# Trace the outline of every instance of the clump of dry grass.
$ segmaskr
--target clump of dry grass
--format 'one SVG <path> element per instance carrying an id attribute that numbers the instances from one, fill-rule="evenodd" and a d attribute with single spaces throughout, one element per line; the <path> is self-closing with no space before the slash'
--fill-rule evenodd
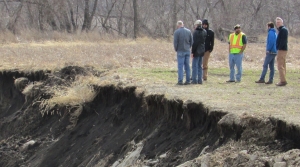
<path id="1" fill-rule="evenodd" d="M 71 83 L 71 85 L 56 86 L 50 89 L 48 93 L 52 94 L 52 97 L 49 99 L 43 100 L 40 105 L 42 115 L 52 113 L 50 114 L 54 114 L 56 108 L 62 107 L 66 107 L 71 109 L 76 108 L 82 108 L 82 106 L 86 103 L 90 102 L 94 99 L 97 94 L 98 93 L 94 90 L 93 85 L 99 84 L 101 83 L 99 79 L 99 78 L 92 76 L 79 76 L 78 78 L 77 76 L 75 81 Z"/>

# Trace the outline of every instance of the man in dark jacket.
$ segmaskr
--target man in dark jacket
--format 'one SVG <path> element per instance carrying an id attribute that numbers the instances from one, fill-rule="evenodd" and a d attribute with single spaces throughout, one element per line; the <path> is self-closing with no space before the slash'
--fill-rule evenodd
<path id="1" fill-rule="evenodd" d="M 284 86 L 287 84 L 286 77 L 286 59 L 288 48 L 288 31 L 284 25 L 283 24 L 283 20 L 279 17 L 277 17 L 276 20 L 276 25 L 279 31 L 276 43 L 276 47 L 278 51 L 277 60 L 278 69 L 280 78 L 280 82 L 275 85 L 279 86 Z"/>
<path id="2" fill-rule="evenodd" d="M 214 46 L 214 34 L 213 30 L 209 29 L 209 24 L 207 19 L 204 19 L 202 22 L 202 27 L 206 30 L 207 34 L 207 36 L 205 42 L 205 53 L 203 59 L 203 80 L 205 81 L 207 80 L 208 72 L 208 62 L 210 55 L 213 50 Z"/>
<path id="3" fill-rule="evenodd" d="M 204 55 L 205 51 L 205 41 L 207 34 L 206 30 L 202 28 L 202 22 L 201 20 L 197 20 L 194 24 L 196 28 L 193 34 L 193 40 L 194 42 L 192 46 L 192 54 L 191 56 L 193 57 L 192 66 L 192 84 L 202 84 L 202 59 Z"/>
<path id="4" fill-rule="evenodd" d="M 254 82 L 259 83 L 271 84 L 273 83 L 274 71 L 275 73 L 274 66 L 275 59 L 277 52 L 276 46 L 276 42 L 277 36 L 276 31 L 274 27 L 274 23 L 272 22 L 270 22 L 267 24 L 268 28 L 268 32 L 266 48 L 266 55 L 265 60 L 263 66 L 263 70 L 260 79 L 257 81 Z M 268 69 L 268 65 L 270 69 L 270 73 L 268 82 L 265 82 L 265 77 Z"/>

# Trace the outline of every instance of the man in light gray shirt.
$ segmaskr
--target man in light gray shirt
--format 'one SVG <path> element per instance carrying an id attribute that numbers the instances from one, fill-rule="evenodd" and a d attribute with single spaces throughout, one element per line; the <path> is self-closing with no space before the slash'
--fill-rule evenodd
<path id="1" fill-rule="evenodd" d="M 192 34 L 190 30 L 184 27 L 184 25 L 182 21 L 178 21 L 177 24 L 177 28 L 178 28 L 174 33 L 174 48 L 177 53 L 178 73 L 178 81 L 177 85 L 181 85 L 186 84 L 184 85 L 190 84 L 190 64 L 189 66 L 190 58 L 190 50 L 192 46 L 193 42 Z M 185 69 L 186 75 L 186 81 L 187 82 L 183 83 L 183 68 Z"/>

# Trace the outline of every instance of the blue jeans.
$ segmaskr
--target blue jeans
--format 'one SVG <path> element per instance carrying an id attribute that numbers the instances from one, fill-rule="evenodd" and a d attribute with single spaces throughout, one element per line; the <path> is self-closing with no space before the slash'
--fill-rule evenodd
<path id="1" fill-rule="evenodd" d="M 265 78 L 268 68 L 269 65 L 270 70 L 269 81 L 272 82 L 273 82 L 274 74 L 275 72 L 274 65 L 276 54 L 271 54 L 267 53 L 265 59 L 263 66 L 263 70 L 261 75 L 260 80 L 263 80 L 264 82 Z"/>
<path id="2" fill-rule="evenodd" d="M 202 63 L 203 57 L 201 56 L 196 56 L 198 57 L 194 57 L 192 61 L 192 82 L 195 83 L 202 83 L 202 73 L 203 75 L 202 67 Z"/>
<path id="3" fill-rule="evenodd" d="M 229 59 L 230 73 L 230 79 L 231 81 L 235 81 L 235 80 L 239 82 L 241 81 L 242 73 L 242 62 L 244 54 L 243 53 L 241 54 L 234 54 L 230 53 L 229 55 Z M 237 73 L 235 77 L 235 74 L 235 65 L 237 68 Z"/>
<path id="4" fill-rule="evenodd" d="M 190 68 L 189 64 L 190 58 L 190 53 L 189 51 L 187 52 L 177 52 L 177 56 L 178 70 L 178 83 L 183 83 L 183 68 L 185 69 L 186 75 L 186 82 L 190 83 Z"/>

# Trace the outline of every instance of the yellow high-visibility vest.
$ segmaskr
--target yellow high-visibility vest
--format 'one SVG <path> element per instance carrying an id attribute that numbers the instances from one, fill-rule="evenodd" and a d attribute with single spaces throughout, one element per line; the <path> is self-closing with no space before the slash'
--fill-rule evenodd
<path id="1" fill-rule="evenodd" d="M 244 44 L 243 44 L 242 40 L 242 36 L 245 35 L 243 32 L 240 33 L 236 35 L 235 33 L 230 34 L 229 38 L 230 42 L 229 40 L 230 44 L 230 53 L 239 53 L 241 50 Z"/>

